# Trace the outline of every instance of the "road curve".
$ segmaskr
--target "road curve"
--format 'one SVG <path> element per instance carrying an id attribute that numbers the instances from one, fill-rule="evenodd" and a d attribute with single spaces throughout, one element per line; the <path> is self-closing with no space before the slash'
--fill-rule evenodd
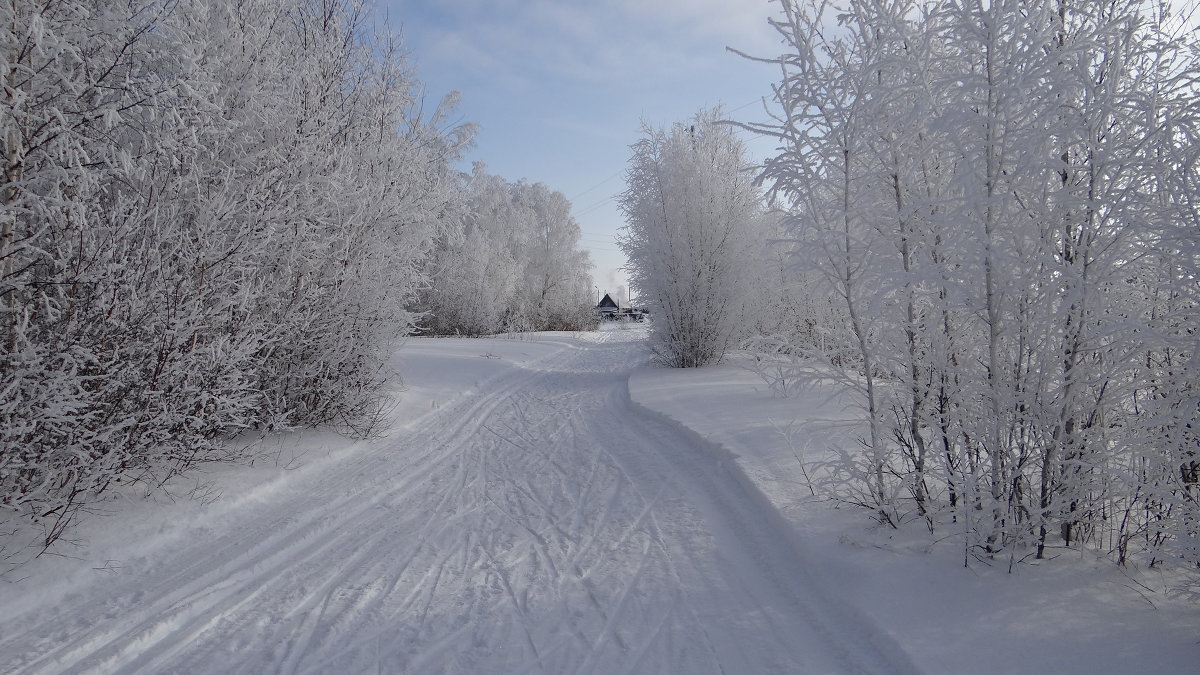
<path id="1" fill-rule="evenodd" d="M 405 431 L 298 479 L 287 491 L 240 505 L 229 527 L 215 528 L 129 564 L 105 586 L 80 590 L 57 604 L 0 619 L 0 672 L 25 673 L 785 673 L 905 673 L 914 670 L 903 653 L 808 578 L 787 525 L 725 455 L 630 403 L 627 376 L 647 359 L 637 342 L 595 343 L 574 340 L 533 368 L 512 368 L 474 392 L 430 414 Z"/>

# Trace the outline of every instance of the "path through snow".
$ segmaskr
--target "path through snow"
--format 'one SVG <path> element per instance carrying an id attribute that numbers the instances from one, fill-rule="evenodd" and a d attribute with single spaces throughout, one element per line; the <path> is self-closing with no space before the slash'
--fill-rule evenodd
<path id="1" fill-rule="evenodd" d="M 913 670 L 903 651 L 808 580 L 790 528 L 726 455 L 639 410 L 629 399 L 627 377 L 647 357 L 638 341 L 591 342 L 564 337 L 533 366 L 501 368 L 489 381 L 381 441 L 348 452 L 259 499 L 243 500 L 218 524 L 125 562 L 119 574 L 105 575 L 44 608 L 32 603 L 0 619 L 0 672 L 293 673 L 901 673 Z"/>

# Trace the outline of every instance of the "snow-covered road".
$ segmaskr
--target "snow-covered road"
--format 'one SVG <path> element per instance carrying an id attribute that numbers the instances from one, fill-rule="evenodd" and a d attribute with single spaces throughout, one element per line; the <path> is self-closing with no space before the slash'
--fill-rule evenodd
<path id="1" fill-rule="evenodd" d="M 807 577 L 802 554 L 786 522 L 721 451 L 640 410 L 629 398 L 628 375 L 647 360 L 640 341 L 592 342 L 564 337 L 527 364 L 489 358 L 490 379 L 404 428 L 297 476 L 284 488 L 237 502 L 222 519 L 125 562 L 120 572 L 72 591 L 47 606 L 29 604 L 0 618 L 0 672 L 291 673 L 902 673 L 914 670 L 904 652 Z"/>

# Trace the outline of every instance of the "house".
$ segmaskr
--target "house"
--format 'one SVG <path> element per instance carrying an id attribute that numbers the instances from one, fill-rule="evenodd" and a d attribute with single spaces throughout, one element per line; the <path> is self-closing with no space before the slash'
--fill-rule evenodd
<path id="1" fill-rule="evenodd" d="M 603 319 L 615 319 L 619 311 L 619 305 L 606 293 L 598 304 L 596 309 Z"/>
<path id="2" fill-rule="evenodd" d="M 644 308 L 630 307 L 622 308 L 606 293 L 598 304 L 596 309 L 601 318 L 605 320 L 619 320 L 639 322 L 643 321 L 649 314 L 648 310 Z"/>

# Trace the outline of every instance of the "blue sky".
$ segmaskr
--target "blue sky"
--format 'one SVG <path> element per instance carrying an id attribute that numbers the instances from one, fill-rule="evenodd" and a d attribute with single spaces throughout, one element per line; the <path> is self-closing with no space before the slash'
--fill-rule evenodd
<path id="1" fill-rule="evenodd" d="M 612 239 L 623 223 L 613 197 L 624 189 L 624 171 L 632 144 L 640 137 L 642 121 L 658 127 L 691 117 L 699 108 L 722 104 L 734 119 L 764 120 L 760 98 L 768 96 L 777 72 L 774 66 L 748 61 L 726 51 L 726 45 L 757 55 L 774 56 L 779 52 L 778 39 L 767 21 L 777 6 L 762 0 L 382 0 L 378 8 L 401 37 L 426 88 L 429 108 L 448 90 L 461 91 L 460 117 L 480 125 L 475 147 L 465 162 L 483 161 L 491 172 L 509 179 L 543 183 L 569 197 L 596 267 L 592 274 L 600 290 L 615 291 L 626 283 L 619 269 L 626 263 Z M 752 155 L 762 156 L 771 149 L 770 141 L 749 138 Z"/>

